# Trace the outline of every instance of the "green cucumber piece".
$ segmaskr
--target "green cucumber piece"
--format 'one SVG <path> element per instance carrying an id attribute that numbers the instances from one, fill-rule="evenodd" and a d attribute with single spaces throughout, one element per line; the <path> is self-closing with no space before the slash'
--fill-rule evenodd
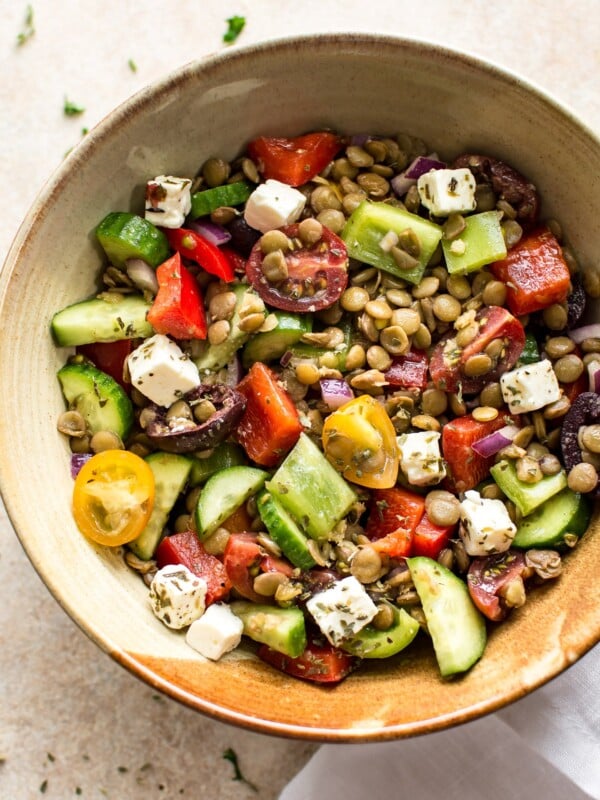
<path id="1" fill-rule="evenodd" d="M 234 443 L 224 442 L 216 446 L 207 457 L 202 457 L 195 455 L 192 456 L 192 467 L 189 479 L 190 485 L 194 487 L 206 482 L 211 476 L 229 467 L 245 465 L 247 461 L 246 455 L 242 447 Z"/>
<path id="2" fill-rule="evenodd" d="M 512 544 L 516 547 L 524 549 L 535 548 L 556 548 L 565 546 L 565 535 L 570 534 L 579 537 L 583 535 L 587 529 L 592 515 L 592 504 L 589 498 L 566 488 L 548 500 L 535 511 L 521 520 L 517 526 L 517 531 Z"/>
<path id="3" fill-rule="evenodd" d="M 95 297 L 66 307 L 54 315 L 51 322 L 51 331 L 56 344 L 65 347 L 101 342 L 109 342 L 131 338 L 147 338 L 153 335 L 154 331 L 151 325 L 147 321 L 146 316 L 151 306 L 139 295 L 126 295 L 114 302 Z"/>
<path id="4" fill-rule="evenodd" d="M 231 610 L 243 623 L 243 633 L 254 641 L 267 645 L 273 649 L 294 658 L 300 656 L 306 648 L 306 634 L 304 616 L 301 610 L 295 607 L 285 608 L 252 603 L 247 601 L 235 601 L 229 604 Z"/>
<path id="5" fill-rule="evenodd" d="M 355 493 L 328 461 L 319 449 L 306 434 L 302 433 L 295 445 L 266 486 L 269 491 L 310 537 L 319 540 L 327 539 L 333 528 L 347 513 L 357 498 Z"/>
<path id="6" fill-rule="evenodd" d="M 531 333 L 527 333 L 524 346 L 517 363 L 516 367 L 534 363 L 540 361 L 540 356 L 538 344 L 535 336 Z"/>
<path id="7" fill-rule="evenodd" d="M 242 356 L 242 362 L 245 369 L 250 368 L 256 361 L 266 363 L 278 359 L 302 338 L 303 334 L 312 332 L 312 316 L 280 312 L 273 312 L 277 319 L 277 326 L 271 330 L 253 335 L 245 346 Z"/>
<path id="8" fill-rule="evenodd" d="M 97 238 L 112 265 L 122 268 L 127 260 L 137 258 L 143 260 L 155 269 L 171 255 L 166 235 L 144 218 L 128 212 L 110 212 L 101 222 L 96 230 Z"/>
<path id="9" fill-rule="evenodd" d="M 471 600 L 466 584 L 453 573 L 434 560 L 426 557 L 416 557 L 406 559 L 415 587 L 421 601 L 429 632 L 431 636 L 441 675 L 445 677 L 468 670 L 483 654 L 487 638 L 485 620 Z"/>
<path id="10" fill-rule="evenodd" d="M 191 459 L 185 456 L 163 452 L 156 452 L 147 456 L 145 460 L 153 472 L 155 481 L 155 496 L 153 508 L 150 518 L 145 528 L 139 536 L 127 546 L 141 559 L 148 560 L 152 558 L 161 538 L 171 512 L 178 498 L 185 488 L 192 465 Z"/>
<path id="11" fill-rule="evenodd" d="M 242 466 L 235 466 L 220 471 L 209 478 L 200 494 L 195 512 L 196 527 L 201 540 L 207 537 L 215 530 L 250 497 L 261 490 L 269 473 L 254 467 Z"/>
<path id="12" fill-rule="evenodd" d="M 442 237 L 441 227 L 403 209 L 382 202 L 374 203 L 366 201 L 358 206 L 348 219 L 341 235 L 346 245 L 350 257 L 388 272 L 415 284 L 419 283 L 429 261 Z M 399 267 L 391 254 L 380 247 L 380 243 L 384 236 L 391 231 L 397 235 L 409 228 L 416 234 L 420 244 L 418 263 L 413 269 L 404 270 Z"/>
<path id="13" fill-rule="evenodd" d="M 451 274 L 472 272 L 485 265 L 505 258 L 507 253 L 506 246 L 500 223 L 500 214 L 496 211 L 489 211 L 465 217 L 466 227 L 460 235 L 451 240 L 441 240 L 448 271 Z M 455 250 L 459 246 L 462 252 Z"/>
<path id="14" fill-rule="evenodd" d="M 495 481 L 502 491 L 517 507 L 523 516 L 527 516 L 544 503 L 567 487 L 567 477 L 564 469 L 554 475 L 544 476 L 540 481 L 530 484 L 520 481 L 517 476 L 515 463 L 508 460 L 502 460 L 491 467 L 490 472 Z"/>
<path id="15" fill-rule="evenodd" d="M 230 329 L 228 336 L 222 343 L 212 345 L 205 342 L 201 353 L 193 359 L 195 363 L 201 373 L 218 371 L 227 365 L 236 353 L 248 340 L 251 334 L 239 327 L 241 310 L 247 295 L 254 295 L 258 297 L 252 288 L 242 283 L 229 287 L 236 295 L 236 304 L 232 315 L 229 321 Z"/>
<path id="16" fill-rule="evenodd" d="M 84 418 L 91 435 L 100 431 L 112 431 L 124 441 L 132 428 L 134 417 L 132 402 L 121 386 L 110 376 L 88 363 L 68 363 L 59 370 L 57 374 L 63 394 L 70 409 L 77 410 Z"/>
<path id="17" fill-rule="evenodd" d="M 207 216 L 217 209 L 223 207 L 234 207 L 246 202 L 253 190 L 253 186 L 244 181 L 236 181 L 236 182 L 200 191 L 192 194 L 190 218 L 195 220 L 199 217 Z"/>
<path id="18" fill-rule="evenodd" d="M 385 603 L 392 609 L 394 617 L 392 625 L 387 630 L 379 630 L 371 625 L 367 625 L 350 639 L 345 640 L 340 643 L 340 648 L 352 654 L 361 658 L 381 659 L 391 657 L 405 648 L 413 641 L 419 630 L 419 623 L 404 610 L 396 607 L 389 603 Z"/>
<path id="19" fill-rule="evenodd" d="M 316 562 L 310 553 L 308 546 L 308 539 L 296 524 L 292 518 L 281 505 L 269 492 L 265 491 L 259 497 L 257 503 L 258 512 L 271 537 L 281 549 L 283 553 L 294 566 L 307 570 L 315 566 Z"/>

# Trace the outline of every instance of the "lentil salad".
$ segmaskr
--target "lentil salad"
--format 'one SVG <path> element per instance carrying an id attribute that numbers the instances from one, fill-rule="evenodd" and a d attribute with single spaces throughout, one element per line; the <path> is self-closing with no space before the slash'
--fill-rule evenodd
<path id="1" fill-rule="evenodd" d="M 220 658 L 244 637 L 256 641 L 258 657 L 291 675 L 318 682 L 338 682 L 364 659 L 391 657 L 409 645 L 421 629 L 430 636 L 444 677 L 469 669 L 484 652 L 487 628 L 523 605 L 534 584 L 559 577 L 562 557 L 587 529 L 598 484 L 600 413 L 596 408 L 600 334 L 593 326 L 579 326 L 587 298 L 600 296 L 593 274 L 581 272 L 557 221 L 539 222 L 539 196 L 534 186 L 513 168 L 488 156 L 463 154 L 448 165 L 414 136 L 343 136 L 324 130 L 291 139 L 259 137 L 232 163 L 209 157 L 195 178 L 160 176 L 147 182 L 145 216 L 116 211 L 101 221 L 96 234 L 108 258 L 99 295 L 55 314 L 52 327 L 57 344 L 77 347 L 58 375 L 68 407 L 57 424 L 73 450 L 74 515 L 80 531 L 102 544 L 124 547 L 124 559 L 149 585 L 150 607 L 166 626 L 186 630 L 188 643 L 208 658 Z"/>

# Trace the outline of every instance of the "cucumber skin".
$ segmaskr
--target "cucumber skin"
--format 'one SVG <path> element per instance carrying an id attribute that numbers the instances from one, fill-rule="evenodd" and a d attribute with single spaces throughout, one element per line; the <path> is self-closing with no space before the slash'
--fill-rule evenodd
<path id="1" fill-rule="evenodd" d="M 485 620 L 471 600 L 466 583 L 434 560 L 426 557 L 414 557 L 406 559 L 417 592 L 420 598 L 433 644 L 441 675 L 447 677 L 469 670 L 482 655 L 486 646 L 487 636 Z"/>
<path id="2" fill-rule="evenodd" d="M 247 343 L 242 353 L 242 364 L 247 370 L 254 363 L 258 361 L 265 363 L 281 358 L 287 350 L 298 342 L 304 334 L 312 332 L 312 317 L 274 312 L 278 320 L 278 326 L 271 331 L 254 334 Z"/>
<path id="3" fill-rule="evenodd" d="M 132 258 L 140 258 L 151 266 L 156 268 L 168 258 L 170 254 L 169 244 L 165 234 L 144 218 L 129 212 L 111 212 L 101 221 L 96 230 L 96 236 L 112 265 L 120 268 L 124 267 L 127 259 Z"/>
<path id="4" fill-rule="evenodd" d="M 307 546 L 308 540 L 291 517 L 268 491 L 263 491 L 256 502 L 259 514 L 271 537 L 281 549 L 283 553 L 293 565 L 304 570 L 310 569 L 316 565 L 315 559 L 311 556 Z M 288 531 L 284 532 L 287 526 Z"/>
<path id="5" fill-rule="evenodd" d="M 222 442 L 207 458 L 200 458 L 194 455 L 190 456 L 192 460 L 192 467 L 189 479 L 189 484 L 193 487 L 198 486 L 204 483 L 211 477 L 218 472 L 229 467 L 246 465 L 247 461 L 246 454 L 241 446 L 228 442 Z"/>
<path id="6" fill-rule="evenodd" d="M 66 347 L 100 342 L 108 342 L 131 338 L 147 338 L 153 335 L 154 331 L 151 325 L 146 321 L 146 316 L 151 306 L 140 295 L 128 295 L 114 303 L 95 297 L 66 307 L 54 315 L 51 322 L 51 331 L 56 345 Z"/>
<path id="7" fill-rule="evenodd" d="M 191 204 L 190 219 L 195 219 L 210 214 L 218 208 L 224 206 L 236 206 L 246 202 L 253 190 L 251 185 L 245 181 L 239 181 L 234 183 L 207 189 L 194 193 L 191 198 Z"/>
<path id="8" fill-rule="evenodd" d="M 554 475 L 544 476 L 538 483 L 530 484 L 521 482 L 517 477 L 515 465 L 511 461 L 503 460 L 493 465 L 490 469 L 490 473 L 499 487 L 504 493 L 517 507 L 524 517 L 530 514 L 560 492 L 567 487 L 567 478 L 564 470 Z"/>
<path id="9" fill-rule="evenodd" d="M 286 608 L 252 603 L 248 601 L 235 601 L 229 604 L 231 611 L 242 620 L 244 627 L 243 633 L 254 641 L 264 644 L 292 658 L 296 658 L 304 652 L 307 642 L 304 616 L 301 610 L 294 607 Z"/>
<path id="10" fill-rule="evenodd" d="M 199 497 L 195 512 L 195 518 L 198 535 L 201 541 L 206 538 L 213 532 L 243 503 L 252 495 L 261 490 L 268 476 L 267 472 L 258 468 L 245 466 L 235 466 L 220 471 L 209 478 Z"/>
<path id="11" fill-rule="evenodd" d="M 340 648 L 360 658 L 373 659 L 379 659 L 391 657 L 407 647 L 413 641 L 419 630 L 420 624 L 403 609 L 392 606 L 394 610 L 395 622 L 390 629 L 382 631 L 368 625 L 360 631 L 351 639 L 341 643 Z"/>
<path id="12" fill-rule="evenodd" d="M 593 507 L 589 498 L 567 488 L 554 496 L 530 515 L 522 519 L 517 528 L 517 532 L 511 546 L 523 549 L 546 547 L 565 549 L 564 537 L 566 533 L 572 533 L 579 537 L 583 535 L 587 529 L 591 518 Z M 554 532 L 549 534 L 549 530 Z"/>

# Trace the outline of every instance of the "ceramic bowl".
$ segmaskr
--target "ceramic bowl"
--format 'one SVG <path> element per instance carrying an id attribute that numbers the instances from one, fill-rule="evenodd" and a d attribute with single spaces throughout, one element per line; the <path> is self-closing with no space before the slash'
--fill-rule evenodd
<path id="1" fill-rule="evenodd" d="M 600 639 L 600 581 L 600 546 L 595 523 L 568 559 L 561 579 L 531 594 L 526 606 L 493 632 L 483 659 L 464 678 L 441 680 L 431 648 L 425 640 L 389 662 L 367 664 L 333 690 L 286 678 L 257 660 L 244 646 L 217 663 L 209 663 L 187 647 L 183 637 L 168 630 L 150 613 L 144 583 L 123 565 L 120 554 L 92 546 L 75 528 L 70 511 L 72 485 L 66 441 L 56 433 L 56 419 L 64 406 L 55 373 L 67 355 L 54 347 L 48 331 L 52 312 L 93 293 L 102 260 L 92 232 L 106 213 L 139 203 L 145 180 L 161 173 L 191 175 L 210 154 L 232 158 L 246 141 L 260 134 L 290 135 L 327 126 L 345 132 L 407 132 L 422 137 L 434 150 L 451 157 L 467 151 L 488 153 L 511 163 L 537 184 L 544 199 L 543 216 L 559 218 L 584 270 L 594 267 L 600 247 L 599 183 L 600 143 L 577 120 L 540 91 L 493 66 L 437 46 L 376 36 L 342 35 L 282 40 L 230 51 L 187 66 L 140 93 L 115 110 L 84 139 L 42 191 L 20 228 L 1 277 L 0 320 L 4 336 L 0 354 L 0 483 L 10 518 L 32 563 L 63 608 L 100 647 L 130 671 L 159 690 L 212 717 L 265 733 L 332 742 L 382 740 L 434 731 L 472 719 L 516 700 L 563 671 Z"/>

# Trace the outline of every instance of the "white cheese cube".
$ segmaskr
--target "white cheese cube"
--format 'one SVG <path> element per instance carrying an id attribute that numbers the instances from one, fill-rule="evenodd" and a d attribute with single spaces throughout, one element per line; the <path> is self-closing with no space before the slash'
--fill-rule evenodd
<path id="1" fill-rule="evenodd" d="M 400 453 L 400 466 L 409 483 L 416 486 L 425 486 L 437 483 L 447 474 L 440 450 L 440 433 L 433 430 L 413 433 L 403 434 L 396 438 Z"/>
<path id="2" fill-rule="evenodd" d="M 186 634 L 186 642 L 203 656 L 212 660 L 218 660 L 226 653 L 237 647 L 241 640 L 243 629 L 243 621 L 232 612 L 226 603 L 216 603 L 209 606 L 201 617 L 192 623 Z"/>
<path id="3" fill-rule="evenodd" d="M 371 621 L 377 612 L 377 608 L 359 581 L 355 577 L 351 576 L 336 583 L 331 587 L 312 596 L 306 603 L 306 607 L 323 633 L 332 645 L 336 645 L 357 633 Z"/>
<path id="4" fill-rule="evenodd" d="M 532 364 L 527 364 L 505 373 L 500 377 L 501 390 L 504 401 L 508 404 L 510 412 L 516 414 L 526 413 L 540 409 L 561 398 L 561 390 L 551 363 L 547 358 L 543 360 Z"/>
<path id="5" fill-rule="evenodd" d="M 183 395 L 200 384 L 199 372 L 193 361 L 180 349 L 178 345 L 166 336 L 161 334 L 157 334 L 145 341 L 128 356 L 127 363 L 132 384 L 144 395 L 159 406 L 168 407 Z"/>
<path id="6" fill-rule="evenodd" d="M 516 526 L 511 520 L 505 505 L 501 500 L 482 498 L 477 491 L 470 490 L 465 493 L 465 498 L 460 504 L 461 512 L 461 523 L 459 533 L 467 553 L 472 556 L 487 556 L 491 554 L 504 552 L 509 549 L 516 534 Z"/>
<path id="7" fill-rule="evenodd" d="M 188 626 L 204 614 L 207 585 L 205 580 L 195 575 L 185 565 L 178 564 L 165 566 L 156 573 L 150 585 L 149 599 L 153 612 L 164 624 L 173 629 L 180 629 Z"/>
<path id="8" fill-rule="evenodd" d="M 247 224 L 263 233 L 295 222 L 301 215 L 305 205 L 306 199 L 304 195 L 296 189 L 274 179 L 270 179 L 259 185 L 250 196 L 247 201 L 244 214 Z"/>
<path id="9" fill-rule="evenodd" d="M 457 169 L 445 169 L 433 170 L 420 176 L 417 182 L 418 193 L 422 204 L 436 216 L 448 216 L 453 213 L 460 213 L 473 211 L 476 207 L 475 190 L 476 182 L 472 173 L 467 167 Z"/>
<path id="10" fill-rule="evenodd" d="M 147 183 L 145 198 L 145 219 L 155 225 L 168 228 L 179 228 L 183 225 L 185 218 L 191 209 L 191 179 L 163 175 L 155 178 Z"/>

